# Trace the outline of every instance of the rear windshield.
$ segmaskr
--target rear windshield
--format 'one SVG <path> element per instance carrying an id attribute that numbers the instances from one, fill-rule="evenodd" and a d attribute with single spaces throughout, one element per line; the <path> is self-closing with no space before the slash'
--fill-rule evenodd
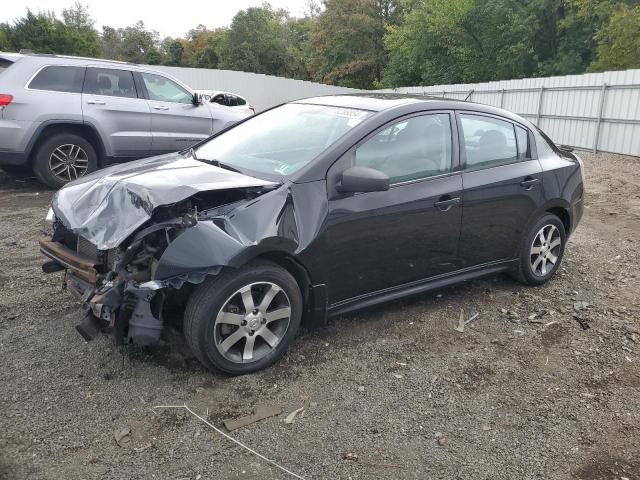
<path id="1" fill-rule="evenodd" d="M 39 71 L 29 84 L 28 88 L 36 90 L 42 90 L 75 93 L 81 93 L 85 71 L 85 67 L 59 66 L 46 66 Z"/>

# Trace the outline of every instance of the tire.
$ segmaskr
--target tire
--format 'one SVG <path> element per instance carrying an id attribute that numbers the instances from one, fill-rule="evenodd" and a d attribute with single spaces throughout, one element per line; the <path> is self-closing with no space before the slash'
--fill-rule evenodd
<path id="1" fill-rule="evenodd" d="M 34 155 L 33 170 L 40 181 L 51 188 L 57 189 L 74 180 L 95 171 L 98 167 L 98 159 L 95 149 L 91 143 L 81 136 L 70 133 L 58 133 L 44 140 L 38 147 Z"/>
<path id="2" fill-rule="evenodd" d="M 531 228 L 528 234 L 524 239 L 520 248 L 519 263 L 518 267 L 514 274 L 515 278 L 522 283 L 533 286 L 542 285 L 552 277 L 560 266 L 563 257 L 566 241 L 566 234 L 564 224 L 557 216 L 547 213 L 538 220 Z M 549 234 L 551 234 L 551 241 L 549 241 Z M 543 242 L 542 234 L 545 238 Z"/>
<path id="3" fill-rule="evenodd" d="M 283 356 L 297 332 L 301 322 L 303 303 L 299 285 L 287 271 L 272 262 L 257 261 L 237 270 L 227 270 L 216 277 L 207 279 L 190 295 L 185 312 L 183 329 L 186 341 L 195 355 L 207 368 L 217 370 L 230 375 L 242 375 L 269 367 Z M 251 304 L 257 307 L 249 312 L 246 293 L 247 287 L 251 293 Z M 267 292 L 271 297 L 265 306 L 261 305 Z M 289 318 L 284 317 L 288 305 Z"/>

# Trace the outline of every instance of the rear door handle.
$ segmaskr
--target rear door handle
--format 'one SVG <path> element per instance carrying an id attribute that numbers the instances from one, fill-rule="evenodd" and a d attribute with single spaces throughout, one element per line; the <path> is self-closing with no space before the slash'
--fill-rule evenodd
<path id="1" fill-rule="evenodd" d="M 157 110 L 161 110 L 166 111 L 164 110 L 169 110 L 169 107 L 165 106 L 154 106 L 153 109 Z"/>
<path id="2" fill-rule="evenodd" d="M 442 211 L 447 211 L 451 209 L 451 207 L 459 203 L 460 202 L 460 198 L 459 197 L 451 198 L 442 197 L 439 201 L 434 203 L 434 207 L 435 207 Z"/>
<path id="3" fill-rule="evenodd" d="M 530 190 L 536 185 L 540 183 L 540 179 L 531 177 L 526 177 L 521 183 L 520 181 L 520 186 L 524 187 L 527 189 L 525 190 Z"/>
<path id="4" fill-rule="evenodd" d="M 92 105 L 106 105 L 106 103 L 105 101 L 97 100 L 89 100 L 88 99 L 87 104 Z"/>

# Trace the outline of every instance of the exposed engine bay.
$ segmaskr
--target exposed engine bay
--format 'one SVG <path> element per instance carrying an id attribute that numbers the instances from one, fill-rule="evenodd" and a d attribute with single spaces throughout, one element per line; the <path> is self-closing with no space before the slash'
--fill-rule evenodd
<path id="1" fill-rule="evenodd" d="M 277 192 L 279 185 L 201 163 L 184 166 L 184 157 L 172 157 L 191 178 L 190 166 L 198 171 L 202 180 L 201 166 L 216 170 L 216 180 L 230 175 L 233 187 L 199 191 L 189 196 L 199 187 L 187 182 L 181 191 L 186 197 L 175 202 L 157 205 L 144 195 L 147 186 L 142 182 L 155 174 L 147 169 L 140 175 L 134 165 L 149 160 L 134 162 L 122 167 L 108 190 L 108 200 L 113 204 L 114 190 L 121 189 L 122 194 L 115 208 L 103 209 L 106 198 L 95 198 L 94 184 L 80 183 L 89 187 L 78 195 L 76 184 L 59 191 L 52 201 L 52 209 L 48 217 L 54 227 L 51 240 L 41 240 L 41 252 L 51 260 L 42 266 L 45 272 L 66 270 L 65 281 L 67 288 L 83 302 L 86 314 L 77 329 L 88 342 L 101 332 L 114 334 L 117 342 L 149 345 L 159 340 L 163 325 L 162 311 L 168 291 L 179 291 L 187 284 L 201 283 L 207 275 L 215 275 L 225 266 L 233 264 L 233 259 L 269 232 L 243 232 L 243 214 L 239 211 L 256 204 L 256 200 L 269 192 L 277 194 L 266 208 L 277 224 L 283 222 L 288 227 L 282 231 L 297 237 L 294 219 L 282 213 L 293 215 L 287 191 Z M 134 174 L 124 182 L 120 173 L 133 168 Z M 81 200 L 84 211 L 78 215 L 69 205 L 77 205 Z M 96 182 L 98 191 L 103 191 L 106 176 Z M 113 241 L 130 230 L 133 224 L 136 228 L 121 241 Z M 163 167 L 166 163 L 161 156 L 157 163 Z M 256 222 L 244 222 L 245 227 Z"/>

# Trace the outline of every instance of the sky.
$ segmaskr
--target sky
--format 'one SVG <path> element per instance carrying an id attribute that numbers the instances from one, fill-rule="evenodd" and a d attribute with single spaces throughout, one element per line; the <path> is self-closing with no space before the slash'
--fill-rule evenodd
<path id="1" fill-rule="evenodd" d="M 263 0 L 180 0 L 176 1 L 166 0 L 81 0 L 82 4 L 87 5 L 99 31 L 104 24 L 115 28 L 128 26 L 142 19 L 147 28 L 159 32 L 160 36 L 183 37 L 191 29 L 201 23 L 209 28 L 229 26 L 234 15 L 239 11 L 249 7 L 262 5 Z M 35 12 L 43 10 L 52 11 L 61 16 L 62 9 L 73 5 L 76 0 L 5 0 L 0 11 L 0 22 L 11 22 L 16 18 L 23 16 L 28 8 Z M 302 16 L 307 10 L 307 0 L 269 0 L 273 8 L 285 8 L 294 16 Z"/>

